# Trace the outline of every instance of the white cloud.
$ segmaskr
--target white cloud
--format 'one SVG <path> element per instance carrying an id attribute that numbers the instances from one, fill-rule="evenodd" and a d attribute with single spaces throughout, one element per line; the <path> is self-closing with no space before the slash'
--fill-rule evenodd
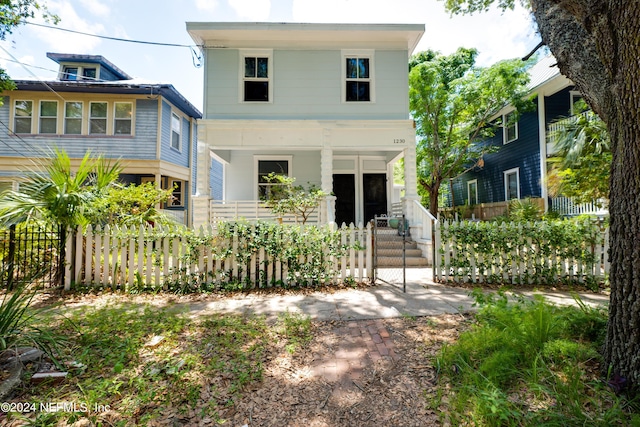
<path id="1" fill-rule="evenodd" d="M 99 38 L 75 34 L 59 30 L 37 27 L 32 28 L 39 38 L 49 46 L 49 48 L 56 52 L 67 53 L 92 53 L 101 42 Z M 60 17 L 59 27 L 92 34 L 104 34 L 105 30 L 104 25 L 97 23 L 92 23 L 80 17 L 69 0 L 62 0 L 60 1 L 50 1 L 47 5 L 50 11 Z"/>
<path id="2" fill-rule="evenodd" d="M 93 0 L 79 0 L 86 10 L 96 16 L 103 17 L 108 17 L 111 12 L 110 6 L 103 1 Z"/>
<path id="3" fill-rule="evenodd" d="M 229 5 L 233 8 L 241 19 L 245 19 L 253 21 L 263 21 L 269 18 L 271 7 L 271 0 L 228 0 Z"/>
<path id="4" fill-rule="evenodd" d="M 217 0 L 195 0 L 195 5 L 198 10 L 209 12 L 213 12 L 214 11 L 218 8 L 219 4 Z"/>

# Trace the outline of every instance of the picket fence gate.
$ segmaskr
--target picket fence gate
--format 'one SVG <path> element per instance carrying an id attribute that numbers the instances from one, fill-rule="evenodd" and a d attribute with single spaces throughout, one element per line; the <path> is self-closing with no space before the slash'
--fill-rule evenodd
<path id="1" fill-rule="evenodd" d="M 594 263 L 585 263 L 576 258 L 559 256 L 557 251 L 549 257 L 529 237 L 524 245 L 517 247 L 512 247 L 509 253 L 493 253 L 491 257 L 485 257 L 481 251 L 476 250 L 475 244 L 457 242 L 455 238 L 443 238 L 443 232 L 452 225 L 448 222 L 436 221 L 434 227 L 435 250 L 434 279 L 440 282 L 473 283 L 533 284 L 550 285 L 563 282 L 576 283 L 602 283 L 609 273 L 610 265 L 608 258 L 609 228 L 601 230 L 596 238 L 596 244 L 583 246 L 593 257 Z M 500 226 L 518 234 L 518 226 L 504 224 Z M 475 223 L 479 228 L 481 223 Z"/>
<path id="2" fill-rule="evenodd" d="M 195 248 L 190 247 L 188 237 L 179 233 L 163 234 L 160 227 L 143 226 L 127 228 L 109 227 L 78 227 L 75 233 L 70 233 L 67 240 L 65 289 L 70 289 L 72 283 L 79 285 L 129 289 L 133 286 L 157 289 L 166 289 L 173 285 L 188 284 L 210 288 L 232 283 L 239 284 L 239 288 L 248 288 L 282 286 L 310 286 L 322 284 L 343 282 L 349 280 L 362 281 L 373 278 L 373 259 L 371 245 L 371 224 L 357 227 L 353 225 L 339 227 L 341 244 L 349 249 L 338 257 L 325 253 L 309 255 L 307 260 L 299 259 L 300 263 L 311 262 L 313 257 L 322 256 L 331 267 L 328 276 L 322 277 L 322 283 L 317 283 L 301 274 L 289 274 L 288 265 L 277 258 L 268 255 L 264 248 L 256 248 L 249 258 L 241 259 L 236 256 L 240 238 L 235 233 L 228 244 L 229 248 L 225 256 L 216 255 L 210 245 L 202 244 Z M 199 228 L 197 235 L 202 241 L 215 239 L 218 232 L 216 228 L 210 226 Z"/>

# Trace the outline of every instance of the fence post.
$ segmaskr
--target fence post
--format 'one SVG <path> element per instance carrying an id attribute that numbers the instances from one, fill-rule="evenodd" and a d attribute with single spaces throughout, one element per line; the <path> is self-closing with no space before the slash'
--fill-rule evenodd
<path id="1" fill-rule="evenodd" d="M 9 249 L 8 258 L 9 260 L 7 272 L 7 289 L 11 291 L 13 288 L 14 262 L 15 260 L 15 244 L 16 246 L 15 231 L 16 227 L 14 223 L 10 226 Z"/>

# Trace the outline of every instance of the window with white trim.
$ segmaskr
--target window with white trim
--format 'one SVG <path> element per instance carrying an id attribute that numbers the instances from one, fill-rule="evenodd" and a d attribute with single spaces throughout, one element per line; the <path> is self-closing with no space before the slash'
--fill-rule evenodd
<path id="1" fill-rule="evenodd" d="M 82 125 L 83 107 L 83 103 L 78 101 L 65 101 L 64 128 L 64 134 L 82 134 Z"/>
<path id="2" fill-rule="evenodd" d="M 133 104 L 129 102 L 115 102 L 114 127 L 114 135 L 132 135 L 132 130 Z"/>
<path id="3" fill-rule="evenodd" d="M 571 115 L 577 115 L 586 111 L 590 109 L 583 97 L 581 93 L 577 91 L 570 91 L 570 111 Z"/>
<path id="4" fill-rule="evenodd" d="M 107 132 L 107 120 L 108 106 L 107 102 L 90 102 L 89 132 L 89 134 L 94 135 L 105 135 Z"/>
<path id="5" fill-rule="evenodd" d="M 38 133 L 43 134 L 56 134 L 57 132 L 58 101 L 53 100 L 49 101 L 42 100 L 44 101 L 40 101 L 39 120 L 39 128 Z"/>
<path id="6" fill-rule="evenodd" d="M 273 90 L 272 85 L 273 71 L 271 56 L 271 51 L 244 51 L 241 56 L 241 63 L 240 67 L 241 71 L 242 92 L 241 97 L 242 102 L 271 102 Z"/>
<path id="7" fill-rule="evenodd" d="M 504 176 L 505 200 L 508 201 L 514 199 L 520 199 L 519 168 L 514 168 L 503 172 Z"/>
<path id="8" fill-rule="evenodd" d="M 342 68 L 343 90 L 343 102 L 374 102 L 374 80 L 373 75 L 374 63 L 373 51 L 367 50 L 361 50 L 359 51 L 342 51 L 342 57 L 343 61 Z"/>
<path id="9" fill-rule="evenodd" d="M 175 207 L 180 207 L 184 206 L 183 197 L 183 181 L 179 180 L 169 180 L 170 186 L 172 193 L 172 195 L 168 206 Z"/>
<path id="10" fill-rule="evenodd" d="M 470 205 L 476 205 L 478 202 L 478 194 L 477 179 L 466 182 L 468 183 L 467 184 L 467 188 L 468 192 L 467 204 Z"/>
<path id="11" fill-rule="evenodd" d="M 172 112 L 171 123 L 171 148 L 178 150 L 182 149 L 181 148 L 181 121 L 180 117 L 176 114 Z"/>
<path id="12" fill-rule="evenodd" d="M 273 192 L 274 186 L 280 186 L 282 183 L 270 181 L 267 177 L 272 173 L 276 175 L 290 176 L 291 172 L 291 156 L 283 156 L 281 157 L 264 157 L 256 159 L 257 189 L 257 196 L 259 200 L 265 200 L 269 198 Z"/>
<path id="13" fill-rule="evenodd" d="M 516 140 L 518 137 L 518 130 L 517 115 L 515 111 L 513 111 L 503 115 L 502 123 L 503 121 L 503 144 L 506 144 Z"/>
<path id="14" fill-rule="evenodd" d="M 14 106 L 14 127 L 13 132 L 17 134 L 28 134 L 32 133 L 33 101 L 27 100 L 16 100 Z"/>

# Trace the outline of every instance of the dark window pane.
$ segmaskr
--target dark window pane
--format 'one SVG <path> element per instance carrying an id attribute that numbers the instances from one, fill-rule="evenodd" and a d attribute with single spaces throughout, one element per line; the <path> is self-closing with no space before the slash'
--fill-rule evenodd
<path id="1" fill-rule="evenodd" d="M 347 58 L 346 61 L 346 78 L 356 78 L 358 77 L 357 68 L 357 59 L 355 58 Z"/>
<path id="2" fill-rule="evenodd" d="M 244 81 L 244 101 L 268 101 L 268 82 L 264 81 Z"/>
<path id="3" fill-rule="evenodd" d="M 65 122 L 65 134 L 81 134 L 82 127 L 82 123 L 81 119 L 71 118 L 67 118 Z"/>
<path id="4" fill-rule="evenodd" d="M 16 117 L 15 120 L 14 132 L 17 133 L 23 133 L 27 134 L 31 133 L 31 118 Z"/>
<path id="5" fill-rule="evenodd" d="M 91 119 L 90 122 L 90 134 L 106 134 L 106 127 L 107 123 L 106 119 Z"/>
<path id="6" fill-rule="evenodd" d="M 369 59 L 367 58 L 360 58 L 362 59 L 358 59 L 358 77 L 361 78 L 369 78 Z"/>
<path id="7" fill-rule="evenodd" d="M 114 132 L 115 134 L 120 135 L 131 135 L 131 120 L 115 120 L 114 127 L 115 127 Z"/>
<path id="8" fill-rule="evenodd" d="M 30 117 L 32 114 L 32 101 L 16 101 L 16 103 L 15 112 L 16 116 L 26 116 Z"/>
<path id="9" fill-rule="evenodd" d="M 40 133 L 45 134 L 55 134 L 57 131 L 57 118 L 53 117 L 55 118 L 41 118 L 40 121 Z"/>
<path id="10" fill-rule="evenodd" d="M 260 78 L 268 78 L 268 58 L 257 58 L 257 77 Z"/>
<path id="11" fill-rule="evenodd" d="M 256 77 L 256 63 L 255 58 L 245 58 L 245 77 Z"/>
<path id="12" fill-rule="evenodd" d="M 67 68 L 65 68 L 65 73 L 63 77 L 64 80 L 77 80 L 78 69 L 77 68 L 73 68 L 69 67 Z"/>
<path id="13" fill-rule="evenodd" d="M 41 104 L 41 109 L 40 116 L 56 117 L 57 115 L 57 105 L 58 105 L 56 101 L 42 101 Z"/>
<path id="14" fill-rule="evenodd" d="M 271 173 L 288 176 L 288 162 L 284 160 L 260 160 L 258 163 L 258 169 L 259 183 L 264 183 L 269 182 L 264 178 Z"/>
<path id="15" fill-rule="evenodd" d="M 83 71 L 83 76 L 87 78 L 92 80 L 96 78 L 96 69 L 94 68 L 85 68 Z"/>
<path id="16" fill-rule="evenodd" d="M 90 104 L 90 113 L 92 118 L 106 118 L 107 114 L 107 103 L 101 103 L 103 102 L 97 103 L 95 102 Z"/>
<path id="17" fill-rule="evenodd" d="M 370 99 L 369 82 L 348 81 L 346 84 L 346 101 L 369 101 Z"/>

